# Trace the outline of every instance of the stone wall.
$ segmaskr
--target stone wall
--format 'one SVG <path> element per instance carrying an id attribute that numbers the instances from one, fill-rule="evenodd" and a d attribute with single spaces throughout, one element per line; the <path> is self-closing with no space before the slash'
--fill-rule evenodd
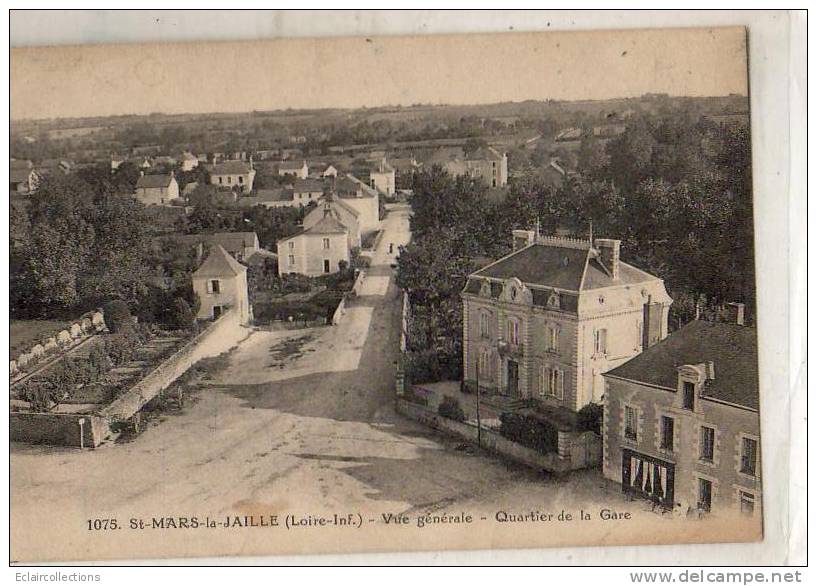
<path id="1" fill-rule="evenodd" d="M 249 336 L 252 330 L 242 325 L 240 312 L 235 308 L 231 308 L 163 363 L 115 401 L 100 411 L 100 415 L 107 418 L 112 422 L 127 420 L 139 411 L 142 407 L 170 385 L 180 376 L 201 359 L 216 356 L 227 351 Z"/>
<path id="2" fill-rule="evenodd" d="M 10 417 L 10 441 L 38 444 L 42 444 L 92 448 L 98 446 L 109 433 L 108 421 L 101 417 L 84 414 L 11 412 Z M 82 428 L 82 442 L 79 436 Z M 80 420 L 84 422 L 80 428 Z"/>
<path id="3" fill-rule="evenodd" d="M 481 447 L 522 464 L 537 469 L 559 473 L 577 469 L 584 467 L 584 461 L 576 462 L 568 458 L 561 457 L 556 453 L 543 454 L 507 439 L 496 431 L 482 427 L 480 437 Z M 420 405 L 398 398 L 396 402 L 396 411 L 409 418 L 472 443 L 477 443 L 478 431 L 476 425 L 469 423 L 463 423 L 439 416 L 438 414 Z"/>

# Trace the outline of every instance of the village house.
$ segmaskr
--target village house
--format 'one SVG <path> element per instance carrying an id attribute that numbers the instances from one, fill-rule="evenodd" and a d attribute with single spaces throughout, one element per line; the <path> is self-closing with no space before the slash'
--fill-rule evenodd
<path id="1" fill-rule="evenodd" d="M 154 175 L 141 175 L 137 181 L 135 194 L 135 198 L 146 205 L 165 205 L 179 198 L 179 188 L 178 183 L 172 173 L 168 174 Z"/>
<path id="2" fill-rule="evenodd" d="M 111 155 L 110 166 L 112 172 L 117 170 L 126 160 L 125 158 L 117 155 Z"/>
<path id="3" fill-rule="evenodd" d="M 217 319 L 227 310 L 232 308 L 238 311 L 240 323 L 245 324 L 249 323 L 251 319 L 251 307 L 249 301 L 246 268 L 237 261 L 219 245 L 217 244 L 210 249 L 209 254 L 202 264 L 192 275 L 193 288 L 200 301 L 200 307 L 196 318 L 206 320 Z"/>
<path id="4" fill-rule="evenodd" d="M 296 204 L 305 205 L 313 201 L 316 201 L 323 196 L 326 186 L 324 182 L 320 180 L 311 178 L 303 179 L 298 178 L 294 183 L 293 188 L 293 199 Z"/>
<path id="5" fill-rule="evenodd" d="M 190 152 L 184 152 L 181 156 L 181 170 L 184 172 L 189 172 L 198 167 L 199 161 L 198 157 Z"/>
<path id="6" fill-rule="evenodd" d="M 464 157 L 448 161 L 445 165 L 446 170 L 453 176 L 466 175 L 475 178 L 481 178 L 491 187 L 501 187 L 506 185 L 508 180 L 508 168 L 507 153 L 500 154 L 494 147 L 484 147 L 470 153 Z"/>
<path id="7" fill-rule="evenodd" d="M 331 212 L 325 214 L 317 223 L 297 234 L 277 241 L 278 271 L 280 275 L 295 273 L 313 277 L 337 272 L 341 267 L 341 262 L 350 263 L 349 239 L 349 230 Z"/>
<path id="8" fill-rule="evenodd" d="M 232 160 L 228 160 L 222 162 L 213 164 L 210 170 L 211 184 L 216 186 L 229 188 L 238 187 L 242 192 L 247 193 L 252 191 L 256 172 L 254 168 L 252 160 L 248 162 Z"/>
<path id="9" fill-rule="evenodd" d="M 307 213 L 303 221 L 303 228 L 308 229 L 318 223 L 325 217 L 330 215 L 335 218 L 348 229 L 348 245 L 349 249 L 361 246 L 361 233 L 359 219 L 359 213 L 340 198 L 331 193 L 327 193 L 318 201 L 318 205 L 313 209 Z"/>
<path id="10" fill-rule="evenodd" d="M 395 184 L 395 170 L 392 166 L 388 164 L 384 157 L 370 172 L 370 186 L 385 195 L 389 197 L 395 194 L 396 187 Z"/>
<path id="11" fill-rule="evenodd" d="M 360 228 L 363 233 L 370 232 L 378 229 L 380 224 L 379 208 L 379 192 L 352 175 L 348 174 L 335 181 L 334 188 L 335 194 L 347 204 L 358 212 Z"/>
<path id="12" fill-rule="evenodd" d="M 26 194 L 35 192 L 39 184 L 41 178 L 34 169 L 31 161 L 25 160 L 11 160 L 10 169 L 10 191 L 14 193 Z"/>
<path id="13" fill-rule="evenodd" d="M 241 262 L 245 262 L 255 254 L 261 250 L 261 248 L 257 234 L 254 232 L 220 232 L 222 233 L 202 234 L 194 234 L 184 235 L 180 237 L 182 241 L 192 246 L 197 246 L 199 250 L 197 255 L 200 257 L 206 253 L 206 250 L 215 246 L 219 246 L 226 250 L 232 257 Z"/>
<path id="14" fill-rule="evenodd" d="M 550 185 L 554 187 L 561 187 L 564 183 L 566 179 L 576 176 L 576 172 L 566 169 L 558 158 L 554 158 L 550 162 L 543 170 L 542 174 L 545 181 Z"/>
<path id="15" fill-rule="evenodd" d="M 741 514 L 761 520 L 761 488 L 759 399 L 756 330 L 742 324 L 743 306 L 736 306 L 735 323 L 693 321 L 629 361 L 605 373 L 606 385 L 603 425 L 603 469 L 605 477 L 621 484 L 626 493 L 651 500 L 665 508 L 726 517 Z"/>
<path id="16" fill-rule="evenodd" d="M 238 205 L 242 207 L 252 207 L 258 205 L 268 208 L 283 207 L 293 207 L 301 205 L 294 200 L 294 194 L 292 188 L 277 188 L 273 189 L 258 189 L 253 196 L 245 196 L 238 199 Z"/>
<path id="17" fill-rule="evenodd" d="M 463 359 L 465 384 L 474 387 L 479 376 L 479 386 L 487 393 L 536 400 L 548 407 L 577 411 L 589 403 L 600 403 L 604 392 L 603 373 L 640 353 L 646 343 L 663 339 L 667 334 L 668 311 L 671 302 L 662 280 L 620 260 L 620 241 L 607 239 L 585 240 L 540 236 L 532 230 L 513 230 L 514 252 L 471 274 L 463 293 Z"/>
<path id="18" fill-rule="evenodd" d="M 284 161 L 279 164 L 278 171 L 278 176 L 283 176 L 290 175 L 302 179 L 306 179 L 309 174 L 309 169 L 306 161 L 297 162 L 293 161 Z"/>

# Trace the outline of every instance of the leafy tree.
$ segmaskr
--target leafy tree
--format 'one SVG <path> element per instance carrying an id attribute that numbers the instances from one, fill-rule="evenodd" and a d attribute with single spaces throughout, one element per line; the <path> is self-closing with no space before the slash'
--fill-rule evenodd
<path id="1" fill-rule="evenodd" d="M 132 316 L 127 304 L 122 300 L 117 299 L 106 303 L 103 307 L 103 313 L 106 326 L 111 333 L 117 333 L 123 331 L 130 331 L 133 327 L 133 323 Z"/>

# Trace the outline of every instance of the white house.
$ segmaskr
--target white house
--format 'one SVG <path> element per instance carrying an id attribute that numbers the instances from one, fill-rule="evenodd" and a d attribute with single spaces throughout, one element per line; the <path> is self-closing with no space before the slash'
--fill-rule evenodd
<path id="1" fill-rule="evenodd" d="M 237 261 L 218 244 L 211 248 L 210 253 L 203 263 L 192 275 L 193 287 L 200 300 L 200 307 L 197 317 L 201 319 L 218 319 L 227 309 L 234 308 L 239 312 L 241 323 L 249 323 L 251 316 L 246 273 L 247 269 Z"/>
<path id="2" fill-rule="evenodd" d="M 348 264 L 350 260 L 348 241 L 349 230 L 332 214 L 327 214 L 316 223 L 309 228 L 296 235 L 278 241 L 277 245 L 278 257 L 278 270 L 280 275 L 295 273 L 313 277 L 338 272 L 342 261 Z"/>

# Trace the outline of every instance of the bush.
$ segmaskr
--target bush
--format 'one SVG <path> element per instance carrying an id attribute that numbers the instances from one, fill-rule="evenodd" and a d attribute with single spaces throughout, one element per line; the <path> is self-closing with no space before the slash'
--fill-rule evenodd
<path id="1" fill-rule="evenodd" d="M 413 383 L 418 384 L 455 380 L 459 378 L 461 371 L 461 356 L 452 353 L 442 352 L 435 349 L 412 351 L 407 354 L 406 367 L 407 378 Z"/>
<path id="2" fill-rule="evenodd" d="M 440 416 L 460 422 L 465 422 L 466 417 L 458 399 L 450 396 L 445 396 L 438 407 L 438 413 Z"/>
<path id="3" fill-rule="evenodd" d="M 19 398 L 31 404 L 32 411 L 39 412 L 47 412 L 58 399 L 58 390 L 52 385 L 33 382 L 28 382 L 23 385 L 19 392 Z"/>
<path id="4" fill-rule="evenodd" d="M 577 414 L 577 426 L 580 431 L 594 431 L 596 434 L 601 435 L 603 416 L 603 408 L 600 404 L 590 403 L 580 409 Z"/>
<path id="5" fill-rule="evenodd" d="M 196 319 L 188 303 L 184 298 L 179 297 L 174 300 L 172 307 L 169 323 L 172 327 L 180 329 L 190 329 L 194 324 Z"/>
<path id="6" fill-rule="evenodd" d="M 137 334 L 133 330 L 129 331 L 122 331 L 109 337 L 104 344 L 104 351 L 110 358 L 114 365 L 120 365 L 131 360 L 136 355 L 136 351 L 140 344 L 140 340 Z"/>
<path id="7" fill-rule="evenodd" d="M 89 353 L 88 360 L 88 364 L 91 375 L 91 379 L 95 381 L 99 379 L 113 367 L 113 362 L 105 350 L 104 345 L 95 345 Z"/>
<path id="8" fill-rule="evenodd" d="M 127 304 L 122 300 L 112 300 L 103 307 L 104 322 L 111 333 L 115 333 L 127 329 L 132 329 L 133 325 L 133 321 L 132 316 Z"/>
<path id="9" fill-rule="evenodd" d="M 503 437 L 544 454 L 556 451 L 558 446 L 558 431 L 552 424 L 532 415 L 515 412 L 503 412 L 500 416 L 500 433 Z"/>

